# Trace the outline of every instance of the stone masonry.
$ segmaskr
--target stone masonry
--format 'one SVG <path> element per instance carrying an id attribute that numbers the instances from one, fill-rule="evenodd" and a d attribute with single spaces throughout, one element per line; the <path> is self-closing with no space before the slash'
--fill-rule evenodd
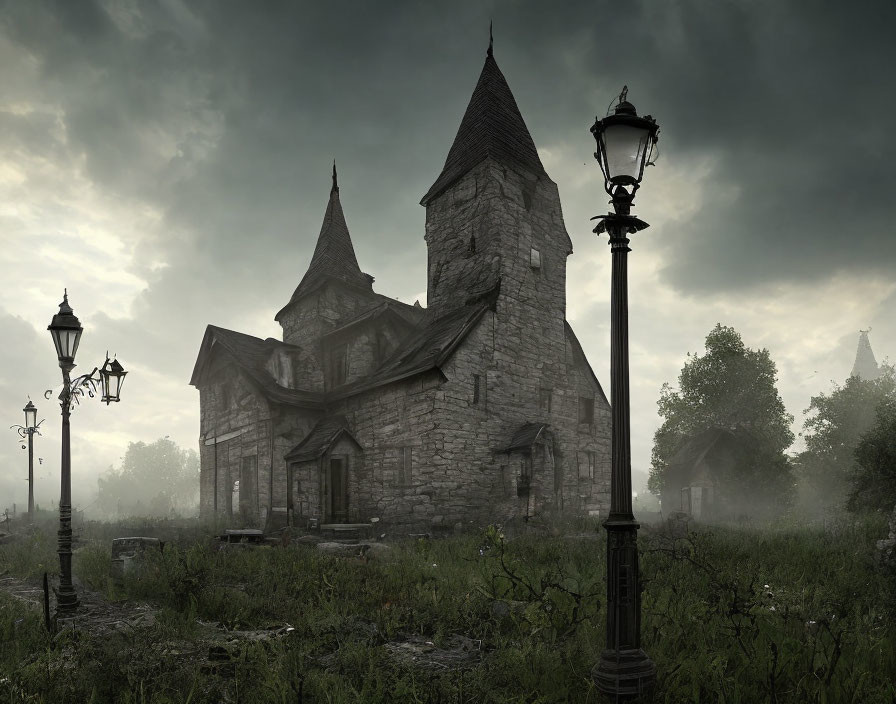
<path id="1" fill-rule="evenodd" d="M 572 252 L 555 183 L 547 175 L 506 81 L 490 51 L 441 175 L 424 197 L 428 259 L 427 307 L 411 306 L 373 292 L 373 278 L 359 269 L 343 212 L 335 170 L 323 224 L 309 268 L 289 302 L 277 314 L 284 340 L 263 339 L 209 325 L 190 382 L 200 390 L 201 509 L 205 516 L 216 514 L 250 525 L 366 522 L 375 517 L 387 524 L 437 529 L 542 515 L 605 514 L 609 506 L 610 406 L 566 318 L 566 259 Z"/>

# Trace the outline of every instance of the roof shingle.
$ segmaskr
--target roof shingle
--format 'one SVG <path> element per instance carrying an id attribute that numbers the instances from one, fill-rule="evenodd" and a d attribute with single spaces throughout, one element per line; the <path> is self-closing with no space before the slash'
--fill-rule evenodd
<path id="1" fill-rule="evenodd" d="M 441 173 L 421 201 L 424 207 L 470 170 L 485 159 L 490 157 L 500 163 L 520 166 L 534 174 L 547 176 L 531 136 L 521 115 L 513 95 L 493 56 L 489 53 Z"/>
<path id="2" fill-rule="evenodd" d="M 315 289 L 328 278 L 334 278 L 371 292 L 373 277 L 361 271 L 357 261 L 339 197 L 339 193 L 334 164 L 333 184 L 316 246 L 308 269 L 293 294 L 289 303 L 293 302 Z M 279 319 L 282 309 L 277 315 L 275 320 Z"/>

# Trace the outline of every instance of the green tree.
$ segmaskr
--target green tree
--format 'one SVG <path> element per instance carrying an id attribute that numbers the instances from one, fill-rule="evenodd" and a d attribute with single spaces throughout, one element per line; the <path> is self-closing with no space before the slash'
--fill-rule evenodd
<path id="1" fill-rule="evenodd" d="M 732 328 L 718 324 L 707 336 L 704 355 L 690 354 L 679 375 L 677 391 L 668 382 L 663 385 L 658 403 L 659 414 L 665 420 L 655 434 L 648 489 L 657 495 L 662 492 L 668 462 L 688 439 L 706 430 L 718 428 L 740 431 L 753 440 L 738 464 L 736 475 L 727 478 L 729 491 L 745 489 L 757 496 L 763 489 L 767 495 L 787 498 L 792 489 L 791 469 L 785 451 L 795 439 L 790 427 L 794 417 L 787 413 L 776 387 L 776 367 L 767 349 L 753 350 L 745 346 L 739 333 Z"/>
<path id="2" fill-rule="evenodd" d="M 814 504 L 836 504 L 841 502 L 849 491 L 858 470 L 856 450 L 863 435 L 875 426 L 876 410 L 882 403 L 896 400 L 896 373 L 893 366 L 880 364 L 880 377 L 872 380 L 851 376 L 841 385 L 835 385 L 829 394 L 820 394 L 811 398 L 803 433 L 807 449 L 799 455 L 800 470 L 806 500 Z"/>
<path id="3" fill-rule="evenodd" d="M 127 514 L 136 515 L 167 515 L 173 510 L 177 512 L 192 512 L 198 504 L 199 484 L 199 463 L 197 453 L 193 450 L 182 450 L 171 440 L 163 438 L 153 443 L 133 442 L 129 444 L 120 468 L 112 467 L 98 479 L 98 491 L 96 504 L 100 510 L 109 515 Z"/>
<path id="4" fill-rule="evenodd" d="M 880 403 L 876 410 L 876 421 L 872 428 L 862 436 L 855 450 L 856 468 L 852 476 L 851 489 L 847 504 L 848 510 L 875 509 L 890 511 L 896 503 L 896 399 L 891 398 Z"/>

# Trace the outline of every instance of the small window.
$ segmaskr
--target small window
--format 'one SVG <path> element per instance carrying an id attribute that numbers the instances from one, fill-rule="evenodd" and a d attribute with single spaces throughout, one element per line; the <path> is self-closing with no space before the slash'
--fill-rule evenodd
<path id="1" fill-rule="evenodd" d="M 530 253 L 530 266 L 534 269 L 541 269 L 541 260 L 540 251 L 534 248 L 531 248 Z"/>
<path id="2" fill-rule="evenodd" d="M 552 389 L 548 388 L 541 388 L 539 391 L 539 407 L 540 409 L 549 413 L 551 411 L 552 395 Z"/>
<path id="3" fill-rule="evenodd" d="M 579 423 L 591 425 L 594 419 L 594 399 L 592 398 L 579 397 Z"/>
<path id="4" fill-rule="evenodd" d="M 592 450 L 587 453 L 588 457 L 588 470 L 589 478 L 593 480 L 595 476 L 595 454 Z"/>
<path id="5" fill-rule="evenodd" d="M 412 482 L 412 447 L 399 447 L 398 483 L 402 485 L 410 485 Z"/>
<path id="6" fill-rule="evenodd" d="M 477 405 L 480 401 L 480 393 L 481 377 L 477 374 L 473 374 L 473 398 L 472 403 Z"/>
<path id="7" fill-rule="evenodd" d="M 476 240 L 474 235 L 471 235 L 468 246 L 468 251 L 467 249 L 468 254 L 474 254 L 476 251 Z"/>

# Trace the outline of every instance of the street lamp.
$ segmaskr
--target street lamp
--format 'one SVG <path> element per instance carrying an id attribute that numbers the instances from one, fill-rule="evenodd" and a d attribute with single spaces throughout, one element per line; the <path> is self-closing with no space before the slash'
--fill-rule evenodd
<path id="1" fill-rule="evenodd" d="M 60 562 L 60 584 L 57 594 L 57 611 L 64 614 L 74 612 L 80 603 L 72 584 L 71 565 L 71 547 L 72 541 L 71 518 L 70 414 L 72 402 L 79 403 L 85 393 L 91 398 L 96 395 L 97 383 L 102 385 L 102 401 L 107 403 L 120 400 L 118 396 L 125 372 L 117 360 L 110 361 L 107 357 L 102 369 L 94 368 L 90 374 L 80 376 L 72 380 L 69 373 L 75 366 L 75 356 L 83 329 L 68 302 L 66 289 L 63 300 L 59 305 L 59 310 L 48 327 L 55 345 L 64 383 L 59 398 L 62 415 L 61 492 L 59 507 L 60 515 L 60 528 L 58 532 L 58 551 Z M 48 398 L 52 393 L 51 389 L 44 395 Z"/>
<path id="2" fill-rule="evenodd" d="M 614 114 L 596 120 L 591 129 L 597 143 L 596 157 L 604 174 L 606 191 L 611 196 L 614 212 L 592 218 L 600 220 L 594 233 L 608 232 L 612 258 L 611 303 L 611 368 L 612 446 L 611 500 L 609 516 L 603 524 L 607 531 L 607 617 L 606 647 L 591 674 L 597 689 L 618 699 L 639 696 L 652 688 L 656 678 L 656 666 L 640 646 L 641 596 L 637 542 L 637 531 L 640 526 L 632 512 L 628 339 L 627 271 L 628 235 L 645 229 L 649 224 L 630 214 L 633 199 L 643 177 L 644 167 L 651 163 L 659 131 L 656 121 L 650 116 L 639 117 L 633 105 L 627 101 L 627 87 L 623 87 Z"/>
<path id="3" fill-rule="evenodd" d="M 28 496 L 28 517 L 29 523 L 33 522 L 34 517 L 33 468 L 33 434 L 40 434 L 39 425 L 44 421 L 36 422 L 37 410 L 30 398 L 23 410 L 25 417 L 25 425 L 14 425 L 9 427 L 16 429 L 23 440 L 27 435 L 28 441 L 28 481 L 29 485 Z"/>

